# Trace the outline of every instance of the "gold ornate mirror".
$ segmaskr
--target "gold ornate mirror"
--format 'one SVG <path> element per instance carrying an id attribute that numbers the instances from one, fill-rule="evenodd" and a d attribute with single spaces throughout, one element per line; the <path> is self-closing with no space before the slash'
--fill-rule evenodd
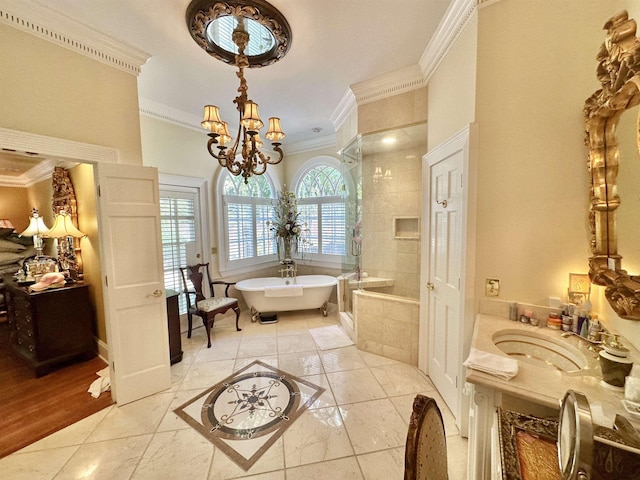
<path id="1" fill-rule="evenodd" d="M 618 252 L 618 241 L 616 219 L 616 211 L 621 203 L 618 193 L 618 180 L 620 153 L 617 131 L 622 114 L 640 103 L 640 42 L 636 36 L 636 22 L 628 17 L 628 13 L 624 11 L 608 20 L 604 27 L 608 31 L 597 57 L 598 62 L 597 75 L 602 87 L 586 100 L 584 110 L 586 133 L 586 141 L 589 151 L 588 163 L 591 176 L 590 204 L 589 217 L 591 232 L 590 244 L 592 255 L 589 261 L 589 275 L 593 284 L 605 286 L 605 296 L 620 318 L 640 320 L 640 277 L 631 275 L 622 269 L 622 257 Z M 637 123 L 635 150 L 640 147 Z"/>

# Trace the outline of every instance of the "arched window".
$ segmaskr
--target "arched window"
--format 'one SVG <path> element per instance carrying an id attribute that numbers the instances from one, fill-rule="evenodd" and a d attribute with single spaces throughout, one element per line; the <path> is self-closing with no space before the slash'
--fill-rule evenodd
<path id="1" fill-rule="evenodd" d="M 265 262 L 272 261 L 275 253 L 275 247 L 268 224 L 276 195 L 276 190 L 271 179 L 268 174 L 250 177 L 246 185 L 242 176 L 234 176 L 225 171 L 221 175 L 218 183 L 221 193 L 221 205 L 223 224 L 220 229 L 221 237 L 220 248 L 221 270 L 233 269 Z"/>
<path id="2" fill-rule="evenodd" d="M 319 157 L 310 161 L 301 169 L 300 173 L 294 181 L 296 195 L 298 198 L 299 210 L 309 230 L 308 237 L 311 245 L 306 249 L 310 253 L 315 254 L 313 258 L 321 261 L 335 263 L 341 261 L 346 252 L 345 204 L 344 195 L 345 183 L 338 160 L 328 157 Z"/>

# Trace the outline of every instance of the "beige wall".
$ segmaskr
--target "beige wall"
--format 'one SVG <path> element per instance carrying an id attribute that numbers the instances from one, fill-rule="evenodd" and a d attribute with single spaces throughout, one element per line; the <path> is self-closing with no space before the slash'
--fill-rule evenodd
<path id="1" fill-rule="evenodd" d="M 509 0 L 491 4 L 479 11 L 477 64 L 476 117 L 479 135 L 477 196 L 476 286 L 483 285 L 486 278 L 500 278 L 502 299 L 545 305 L 550 295 L 565 299 L 569 272 L 586 273 L 589 255 L 587 218 L 589 177 L 587 170 L 582 110 L 585 99 L 600 86 L 595 75 L 596 65 L 595 56 L 604 38 L 603 24 L 612 15 L 624 7 L 624 1 L 601 2 L 597 0 L 586 1 L 578 8 L 571 2 Z M 624 328 L 633 344 L 640 345 L 640 324 L 634 324 L 607 316 L 617 328 Z M 599 301 L 599 287 L 595 287 L 594 310 L 601 312 L 607 308 Z M 437 120 L 430 116 L 430 125 Z M 514 21 L 518 17 L 527 22 Z"/>
<path id="2" fill-rule="evenodd" d="M 86 164 L 80 164 L 68 171 L 75 191 L 78 208 L 78 229 L 87 235 L 80 240 L 81 255 L 83 264 L 84 281 L 90 284 L 89 294 L 95 309 L 96 321 L 95 331 L 97 338 L 106 343 L 107 339 L 106 332 L 100 260 L 99 237 L 96 209 L 96 201 L 93 166 Z"/>
<path id="3" fill-rule="evenodd" d="M 141 164 L 140 134 L 136 77 L 6 25 L 0 23 L 0 63 L 3 67 L 0 72 L 0 127 L 109 147 L 118 149 L 120 163 Z"/>
<path id="4" fill-rule="evenodd" d="M 3 66 L 0 73 L 0 127 L 117 149 L 119 163 L 142 164 L 137 84 L 136 77 L 6 25 L 0 23 L 0 62 Z M 106 341 L 102 302 L 92 170 L 92 166 L 84 166 L 72 172 L 74 185 L 79 195 L 78 205 L 80 229 L 90 234 L 82 242 L 87 280 L 91 284 L 98 320 L 97 334 L 101 340 Z M 52 226 L 51 199 L 51 180 L 46 180 L 28 189 L 26 197 L 27 211 L 34 207 L 39 208 L 48 226 Z M 0 190 L 0 204 L 5 204 L 4 190 Z M 45 240 L 45 251 L 52 240 Z"/>
<path id="5" fill-rule="evenodd" d="M 429 149 L 436 147 L 468 124 L 474 122 L 475 117 L 477 30 L 477 17 L 473 16 L 469 21 L 467 25 L 429 80 L 428 91 L 428 141 Z"/>
<path id="6" fill-rule="evenodd" d="M 25 188 L 13 187 L 0 187 L 0 219 L 9 219 L 15 227 L 15 232 L 20 232 L 27 228 L 29 221 L 30 208 L 28 201 L 27 191 Z"/>

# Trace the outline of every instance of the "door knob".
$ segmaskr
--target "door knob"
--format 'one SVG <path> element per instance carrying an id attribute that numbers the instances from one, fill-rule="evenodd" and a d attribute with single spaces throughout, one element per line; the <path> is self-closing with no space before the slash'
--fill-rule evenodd
<path id="1" fill-rule="evenodd" d="M 437 201 L 437 204 L 442 205 L 443 208 L 447 208 L 448 203 L 446 199 L 445 200 L 439 201 Z"/>
<path id="2" fill-rule="evenodd" d="M 434 290 L 434 284 L 430 282 L 429 282 L 426 284 L 426 288 L 429 290 Z"/>
<path id="3" fill-rule="evenodd" d="M 157 297 L 155 298 L 162 296 L 162 291 L 158 289 L 157 289 L 151 294 L 147 294 L 147 298 L 152 297 Z"/>
<path id="4" fill-rule="evenodd" d="M 197 253 L 196 256 L 196 258 L 201 258 L 201 254 Z"/>

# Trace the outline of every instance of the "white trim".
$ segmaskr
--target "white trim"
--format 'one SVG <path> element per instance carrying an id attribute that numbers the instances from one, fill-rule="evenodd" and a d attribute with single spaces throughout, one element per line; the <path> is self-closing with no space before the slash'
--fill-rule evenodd
<path id="1" fill-rule="evenodd" d="M 190 129 L 202 133 L 206 132 L 201 126 L 201 121 L 200 117 L 185 112 L 151 100 L 139 97 L 139 113 L 145 116 Z"/>
<path id="2" fill-rule="evenodd" d="M 336 133 L 319 137 L 315 137 L 307 140 L 285 144 L 282 147 L 285 152 L 285 155 L 290 155 L 333 147 L 337 146 Z"/>
<path id="3" fill-rule="evenodd" d="M 354 93 L 357 105 L 361 105 L 397 95 L 421 88 L 426 86 L 426 79 L 419 65 L 415 64 L 378 77 L 351 85 L 351 89 Z"/>
<path id="4" fill-rule="evenodd" d="M 292 191 L 296 192 L 297 191 L 300 180 L 308 171 L 317 166 L 329 165 L 341 172 L 341 163 L 339 159 L 328 155 L 319 155 L 313 157 L 302 164 L 296 171 L 292 177 L 291 182 Z M 353 188 L 353 185 L 347 185 L 347 188 Z"/>
<path id="5" fill-rule="evenodd" d="M 109 364 L 109 352 L 107 343 L 103 341 L 96 337 L 93 337 L 96 341 L 98 349 L 98 355 L 105 363 Z"/>
<path id="6" fill-rule="evenodd" d="M 209 258 L 211 254 L 210 231 L 211 227 L 209 221 L 209 206 L 208 195 L 209 189 L 207 180 L 201 178 L 162 173 L 158 172 L 158 177 L 159 189 L 177 187 L 193 189 L 197 190 L 199 205 L 200 238 L 203 251 L 203 258 Z"/>
<path id="7" fill-rule="evenodd" d="M 117 149 L 79 142 L 27 132 L 0 128 L 0 148 L 11 151 L 30 152 L 49 157 L 57 157 L 65 159 L 88 163 L 118 163 L 118 151 Z"/>
<path id="8" fill-rule="evenodd" d="M 355 95 L 351 89 L 347 89 L 347 90 L 334 110 L 330 117 L 330 121 L 333 123 L 335 131 L 338 131 L 353 112 L 357 111 L 357 104 Z"/>
<path id="9" fill-rule="evenodd" d="M 483 0 L 453 0 L 449 7 L 421 57 L 419 65 L 426 80 L 428 81 L 453 45 L 477 9 L 477 3 L 481 3 Z"/>
<path id="10" fill-rule="evenodd" d="M 422 180 L 423 184 L 423 204 L 430 196 L 429 167 L 441 159 L 448 157 L 459 151 L 463 152 L 462 173 L 463 177 L 462 198 L 463 211 L 461 221 L 461 249 L 462 255 L 460 267 L 460 318 L 461 326 L 459 334 L 460 354 L 458 376 L 458 408 L 454 415 L 462 435 L 467 436 L 468 427 L 469 398 L 463 392 L 465 367 L 461 364 L 468 353 L 476 313 L 474 280 L 476 257 L 476 225 L 471 219 L 476 219 L 477 147 L 478 136 L 476 124 L 470 124 L 423 156 Z M 421 231 L 423 252 L 421 259 L 421 289 L 419 329 L 419 352 L 418 367 L 428 375 L 428 360 L 427 356 L 428 342 L 427 334 L 429 330 L 428 319 L 428 295 L 424 287 L 428 281 L 430 249 L 430 222 L 425 219 L 430 216 L 430 211 L 423 209 L 424 220 Z"/>
<path id="11" fill-rule="evenodd" d="M 0 22 L 4 23 L 18 29 L 55 44 L 130 74 L 139 75 L 141 67 L 151 55 L 133 47 L 120 42 L 111 37 L 101 33 L 45 5 L 37 4 L 23 0 L 3 0 L 3 4 L 0 8 Z"/>

